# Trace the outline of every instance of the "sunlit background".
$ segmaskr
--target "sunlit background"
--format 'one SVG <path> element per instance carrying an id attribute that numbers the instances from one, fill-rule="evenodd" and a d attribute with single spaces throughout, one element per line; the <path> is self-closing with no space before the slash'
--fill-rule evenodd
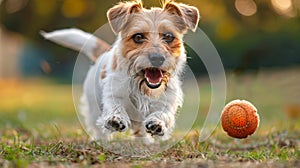
<path id="1" fill-rule="evenodd" d="M 72 102 L 71 87 L 72 73 L 77 53 L 59 46 L 43 39 L 39 34 L 40 30 L 49 31 L 65 28 L 76 27 L 88 32 L 93 32 L 107 22 L 106 11 L 119 1 L 96 0 L 0 0 L 0 126 L 5 128 L 16 127 L 26 127 L 39 130 L 46 134 L 49 129 L 43 130 L 45 125 L 52 125 L 54 130 L 58 127 L 63 127 L 71 125 L 80 128 Z M 299 118 L 300 112 L 300 27 L 300 0 L 184 0 L 179 1 L 196 6 L 200 10 L 201 18 L 199 27 L 207 34 L 214 44 L 220 55 L 226 70 L 228 89 L 227 101 L 238 98 L 250 100 L 257 106 L 262 117 L 262 124 L 266 130 L 271 130 L 275 127 L 280 129 L 282 125 L 290 124 Z M 201 93 L 201 100 L 199 112 L 199 121 L 195 125 L 200 126 L 209 107 L 210 97 L 210 88 L 205 66 L 201 66 L 201 61 L 189 61 L 189 64 L 199 79 L 199 85 Z M 160 0 L 144 0 L 145 7 L 160 6 Z M 191 60 L 196 59 L 192 51 L 188 51 Z M 187 97 L 187 101 L 193 98 Z M 278 123 L 277 127 L 273 122 Z"/>

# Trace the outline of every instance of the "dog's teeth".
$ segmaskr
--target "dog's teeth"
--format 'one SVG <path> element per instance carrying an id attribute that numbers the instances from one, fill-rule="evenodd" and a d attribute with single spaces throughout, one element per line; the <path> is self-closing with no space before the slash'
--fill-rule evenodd
<path id="1" fill-rule="evenodd" d="M 150 82 L 149 78 L 146 77 L 147 82 L 151 85 L 155 85 L 153 86 L 158 85 L 159 85 L 161 81 L 161 79 L 159 82 L 155 83 Z"/>

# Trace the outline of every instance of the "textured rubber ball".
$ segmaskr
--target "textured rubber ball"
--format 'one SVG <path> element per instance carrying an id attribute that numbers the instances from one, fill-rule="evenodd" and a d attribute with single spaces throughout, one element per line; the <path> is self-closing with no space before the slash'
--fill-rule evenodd
<path id="1" fill-rule="evenodd" d="M 221 122 L 223 130 L 230 136 L 234 138 L 240 138 L 238 139 L 246 138 L 250 135 L 251 135 L 255 132 L 259 125 L 259 115 L 258 115 L 256 107 L 248 101 L 244 100 L 234 100 L 230 102 L 224 107 L 224 108 L 221 115 Z"/>

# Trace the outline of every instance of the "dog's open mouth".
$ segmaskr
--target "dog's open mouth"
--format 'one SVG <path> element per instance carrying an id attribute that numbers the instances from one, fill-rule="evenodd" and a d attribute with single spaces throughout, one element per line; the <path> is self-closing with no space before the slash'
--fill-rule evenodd
<path id="1" fill-rule="evenodd" d="M 152 89 L 154 89 L 159 88 L 162 82 L 163 76 L 163 71 L 161 69 L 155 68 L 147 68 L 143 70 L 144 72 L 144 76 L 146 80 L 145 80 L 148 87 Z"/>

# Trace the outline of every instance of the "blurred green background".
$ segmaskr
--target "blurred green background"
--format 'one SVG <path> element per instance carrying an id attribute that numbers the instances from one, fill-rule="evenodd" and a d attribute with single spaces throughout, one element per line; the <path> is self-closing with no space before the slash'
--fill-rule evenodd
<path id="1" fill-rule="evenodd" d="M 64 28 L 76 27 L 88 32 L 93 32 L 107 22 L 106 11 L 119 1 L 115 0 L 34 0 L 0 0 L 0 127 L 6 127 L 25 126 L 38 129 L 44 128 L 40 124 L 46 124 L 58 125 L 55 123 L 67 124 L 79 127 L 72 101 L 71 88 L 71 81 L 73 69 L 77 53 L 44 40 L 39 34 L 39 30 L 51 31 Z M 266 129 L 271 131 L 273 127 L 281 129 L 283 125 L 291 126 L 299 121 L 300 111 L 300 19 L 300 0 L 181 0 L 180 2 L 190 4 L 198 8 L 201 15 L 199 26 L 208 36 L 214 44 L 220 55 L 226 70 L 227 80 L 227 101 L 238 98 L 251 100 L 258 108 Z M 201 98 L 199 113 L 199 121 L 195 124 L 201 126 L 210 105 L 210 85 L 204 65 L 200 66 L 198 61 L 189 61 L 189 65 L 198 76 Z M 159 0 L 144 0 L 144 6 L 148 7 L 161 5 Z M 187 94 L 186 100 L 191 101 L 193 97 Z M 192 51 L 188 57 L 196 59 Z"/>

